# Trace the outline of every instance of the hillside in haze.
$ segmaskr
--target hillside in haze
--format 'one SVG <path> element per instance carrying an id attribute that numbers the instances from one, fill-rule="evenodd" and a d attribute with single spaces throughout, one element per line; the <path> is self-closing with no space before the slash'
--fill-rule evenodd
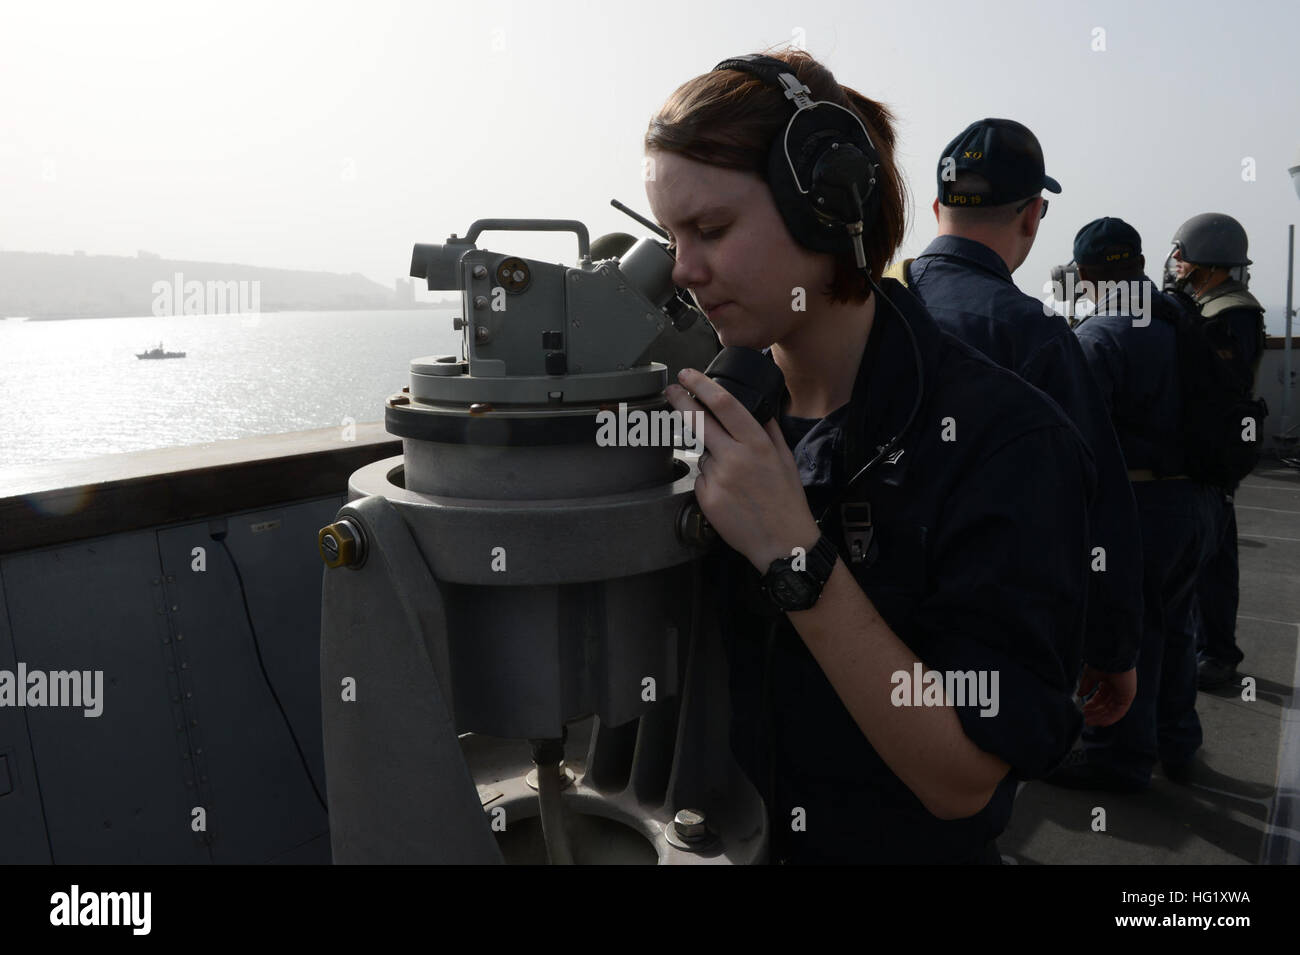
<path id="1" fill-rule="evenodd" d="M 35 319 L 78 318 L 246 312 L 251 311 L 354 310 L 416 307 L 409 283 L 399 281 L 395 287 L 385 287 L 357 273 L 347 274 L 261 268 L 254 266 L 164 259 L 143 251 L 135 257 L 0 251 L 0 317 L 25 316 Z"/>

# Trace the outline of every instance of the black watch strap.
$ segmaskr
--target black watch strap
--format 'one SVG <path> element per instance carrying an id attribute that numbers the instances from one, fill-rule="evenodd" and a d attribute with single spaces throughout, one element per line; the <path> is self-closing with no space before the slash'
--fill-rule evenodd
<path id="1" fill-rule="evenodd" d="M 824 586 L 831 575 L 838 556 L 837 547 L 824 533 L 818 540 L 812 549 L 807 552 L 807 570 Z"/>
<path id="2" fill-rule="evenodd" d="M 795 560 L 794 555 L 774 560 L 761 582 L 763 593 L 772 604 L 782 611 L 805 610 L 815 605 L 832 573 L 838 556 L 838 550 L 830 539 L 823 534 L 813 547 L 805 552 L 804 570 L 794 570 L 793 565 Z"/>

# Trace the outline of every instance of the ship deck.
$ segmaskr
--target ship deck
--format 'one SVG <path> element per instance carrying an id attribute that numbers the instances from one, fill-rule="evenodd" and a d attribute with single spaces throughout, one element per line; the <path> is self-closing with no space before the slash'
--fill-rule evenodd
<path id="1" fill-rule="evenodd" d="M 355 441 L 341 441 L 333 428 L 9 470 L 0 481 L 0 670 L 26 659 L 73 668 L 90 659 L 123 682 L 132 702 L 91 721 L 59 708 L 0 710 L 0 862 L 194 863 L 326 862 L 330 856 L 327 823 L 283 725 L 297 726 L 314 778 L 324 778 L 318 672 L 322 573 L 314 539 L 345 501 L 342 491 L 357 468 L 402 452 L 380 422 L 359 424 Z M 1205 733 L 1200 771 L 1189 785 L 1176 785 L 1159 774 L 1140 796 L 1070 791 L 1035 781 L 1022 785 L 1010 827 L 998 841 L 1005 860 L 1019 864 L 1300 864 L 1300 503 L 1300 472 L 1269 464 L 1249 476 L 1237 495 L 1241 575 L 1238 639 L 1246 657 L 1239 671 L 1255 680 L 1256 699 L 1243 701 L 1241 687 L 1199 695 L 1198 706 Z M 219 781 L 225 836 L 202 842 L 174 822 L 176 806 L 188 807 L 210 780 Z M 167 668 L 179 660 L 193 695 L 192 725 L 209 729 L 178 744 L 172 732 L 176 695 Z M 253 619 L 289 716 L 276 713 L 253 653 Z M 190 574 L 194 542 L 209 545 L 228 530 L 228 552 L 212 549 L 210 575 Z M 1107 810 L 1105 831 L 1093 830 L 1097 807 Z M 168 637 L 184 624 L 184 654 Z M 105 608 L 111 608 L 113 640 L 105 640 Z M 163 655 L 138 638 L 158 635 Z M 242 567 L 248 595 L 229 565 Z"/>
<path id="2" fill-rule="evenodd" d="M 1300 862 L 1300 711 L 1297 705 L 1300 660 L 1300 472 L 1267 463 L 1247 478 L 1236 495 L 1241 586 L 1236 638 L 1245 658 L 1239 666 L 1239 681 L 1249 676 L 1255 680 L 1255 699 L 1247 702 L 1242 685 L 1198 694 L 1197 709 L 1205 734 L 1194 774 L 1187 785 L 1175 784 L 1157 770 L 1150 789 L 1136 795 L 1061 789 L 1037 780 L 1021 785 L 1010 827 L 998 841 L 1005 862 L 1021 864 L 1295 864 Z M 1097 807 L 1105 810 L 1105 831 L 1093 830 Z"/>

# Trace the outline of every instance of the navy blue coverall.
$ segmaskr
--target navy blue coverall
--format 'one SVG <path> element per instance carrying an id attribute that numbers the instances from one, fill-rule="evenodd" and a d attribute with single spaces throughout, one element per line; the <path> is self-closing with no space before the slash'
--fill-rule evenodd
<path id="1" fill-rule="evenodd" d="M 942 328 L 1053 398 L 1080 432 L 1095 461 L 1098 486 L 1092 509 L 1091 541 L 1079 558 L 1094 566 L 1089 557 L 1098 546 L 1104 549 L 1106 570 L 1091 574 L 1085 634 L 1085 661 L 1101 671 L 1115 673 L 1130 669 L 1137 658 L 1142 629 L 1141 544 L 1137 532 L 1137 509 L 1115 433 L 1078 344 L 1064 318 L 1045 314 L 1043 303 L 1019 291 L 1001 257 L 979 241 L 950 235 L 937 237 L 911 264 L 908 284 Z"/>
<path id="2" fill-rule="evenodd" d="M 885 278 L 881 288 L 905 315 L 918 341 L 925 382 L 924 403 L 897 451 L 854 488 L 848 500 L 871 505 L 872 534 L 865 561 L 850 564 L 838 506 L 830 508 L 821 525 L 877 612 L 929 670 L 997 673 L 996 714 L 988 707 L 955 707 L 969 740 L 1012 767 L 985 807 L 969 819 L 941 820 L 931 814 L 878 755 L 785 615 L 771 606 L 759 591 L 759 574 L 745 558 L 725 547 L 715 567 L 726 604 L 724 637 L 730 666 L 733 753 L 766 800 L 773 832 L 773 861 L 793 863 L 941 863 L 998 862 L 995 840 L 1007 825 L 1018 781 L 1049 773 L 1069 751 L 1082 723 L 1072 693 L 1082 654 L 1082 616 L 1086 600 L 1087 503 L 1096 485 L 1090 456 L 1074 428 L 1045 396 L 938 329 L 919 302 L 894 280 Z M 916 359 L 905 328 L 889 307 L 879 304 L 850 403 L 817 421 L 783 416 L 781 426 L 798 464 L 812 515 L 820 520 L 833 494 L 905 423 L 917 393 Z M 803 829 L 792 822 L 797 809 L 803 809 Z"/>
<path id="3" fill-rule="evenodd" d="M 1109 767 L 1113 776 L 1130 781 L 1135 789 L 1146 788 L 1157 758 L 1168 765 L 1186 764 L 1202 742 L 1202 730 L 1195 710 L 1197 662 L 1194 638 L 1185 626 L 1198 573 L 1207 561 L 1218 534 L 1218 491 L 1182 476 L 1184 464 L 1178 438 L 1182 409 L 1175 326 L 1160 316 L 1177 307 L 1144 278 L 1154 313 L 1134 318 L 1131 312 L 1104 304 L 1074 329 L 1116 428 L 1124 458 L 1131 472 L 1153 472 L 1132 483 L 1140 517 L 1144 562 L 1144 630 L 1138 665 L 1138 693 L 1127 715 L 1110 727 L 1085 727 L 1082 738 L 1090 762 Z M 1143 436 L 1166 435 L 1157 443 Z"/>

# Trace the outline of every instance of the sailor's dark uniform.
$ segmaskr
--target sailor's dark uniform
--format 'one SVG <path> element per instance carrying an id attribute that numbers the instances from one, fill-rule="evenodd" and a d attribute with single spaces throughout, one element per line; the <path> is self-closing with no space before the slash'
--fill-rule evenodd
<path id="1" fill-rule="evenodd" d="M 1137 656 L 1142 620 L 1141 555 L 1136 506 L 1114 430 L 1079 347 L 1065 320 L 1045 313 L 1043 303 L 1019 291 L 1001 257 L 982 243 L 958 236 L 938 236 L 911 265 L 909 286 L 942 328 L 1051 397 L 1080 431 L 1097 465 L 1098 490 L 1092 505 L 1091 551 L 1102 547 L 1107 571 L 1092 574 L 1085 637 L 1085 661 L 1103 672 L 1120 672 L 1131 668 Z"/>
<path id="2" fill-rule="evenodd" d="M 1113 780 L 1127 781 L 1137 790 L 1147 785 L 1156 759 L 1173 766 L 1186 765 L 1203 740 L 1195 708 L 1197 663 L 1194 640 L 1186 624 L 1197 574 L 1210 556 L 1215 533 L 1218 494 L 1208 486 L 1186 478 L 1179 438 L 1182 406 L 1175 326 L 1158 315 L 1178 307 L 1144 279 L 1153 313 L 1136 317 L 1106 300 L 1075 331 L 1113 419 L 1129 472 L 1139 478 L 1132 483 L 1139 510 L 1144 556 L 1145 618 L 1136 697 L 1126 716 L 1111 727 L 1084 729 L 1083 738 L 1089 760 Z"/>
<path id="3" fill-rule="evenodd" d="M 1211 559 L 1202 570 L 1195 590 L 1199 617 L 1192 625 L 1199 633 L 1201 655 L 1233 667 L 1245 657 L 1235 640 L 1236 619 L 1239 600 L 1239 570 L 1234 488 L 1223 489 L 1218 502 L 1218 525 L 1221 530 Z M 1229 280 L 1204 293 L 1196 299 L 1211 338 L 1219 347 L 1242 382 L 1251 384 L 1252 392 L 1256 384 L 1265 341 L 1262 307 L 1241 281 Z"/>
<path id="4" fill-rule="evenodd" d="M 872 534 L 867 560 L 848 564 L 836 506 L 822 524 L 864 592 L 892 630 L 930 670 L 997 674 L 996 713 L 974 701 L 955 708 L 968 739 L 1012 767 L 985 807 L 971 818 L 943 821 L 932 815 L 872 748 L 787 618 L 769 605 L 758 590 L 759 575 L 746 559 L 725 547 L 715 567 L 728 601 L 725 636 L 731 673 L 733 751 L 753 782 L 769 799 L 774 861 L 796 863 L 932 863 L 997 861 L 994 840 L 1007 825 L 1018 780 L 1046 775 L 1064 756 L 1079 733 L 1082 719 L 1071 697 L 1080 665 L 1087 584 L 1088 502 L 1095 489 L 1094 465 L 1077 431 L 1049 399 L 939 329 L 924 309 L 901 285 L 887 278 L 881 287 L 905 315 L 919 342 L 926 398 L 900 447 L 848 499 L 871 504 Z M 850 403 L 817 422 L 785 417 L 781 425 L 795 456 L 814 517 L 868 456 L 901 428 L 917 395 L 916 361 L 905 330 L 891 309 L 879 305 Z"/>

